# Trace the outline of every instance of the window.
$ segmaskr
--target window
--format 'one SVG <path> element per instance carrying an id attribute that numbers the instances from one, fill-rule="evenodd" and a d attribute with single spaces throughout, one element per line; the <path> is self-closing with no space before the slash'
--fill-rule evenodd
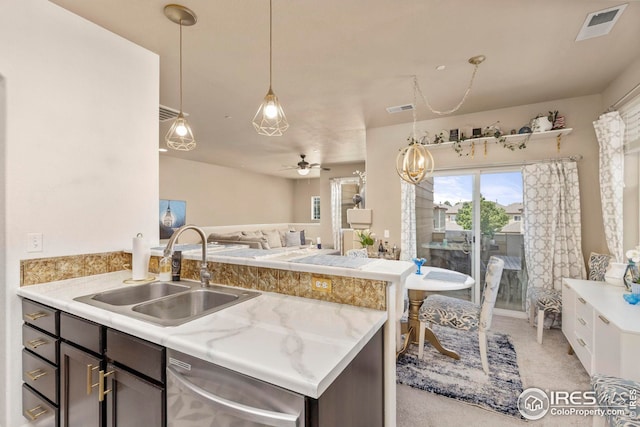
<path id="1" fill-rule="evenodd" d="M 517 215 L 514 215 L 513 217 L 513 221 L 521 221 L 521 216 Z"/>
<path id="2" fill-rule="evenodd" d="M 624 144 L 626 153 L 636 152 L 640 151 L 640 95 L 619 109 L 620 114 L 625 124 Z"/>
<path id="3" fill-rule="evenodd" d="M 311 220 L 314 221 L 319 221 L 320 219 L 320 196 L 312 196 L 311 199 Z"/>

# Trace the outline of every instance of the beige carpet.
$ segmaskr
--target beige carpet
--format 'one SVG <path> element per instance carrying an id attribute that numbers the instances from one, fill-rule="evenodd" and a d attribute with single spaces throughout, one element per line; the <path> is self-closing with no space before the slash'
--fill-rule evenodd
<path id="1" fill-rule="evenodd" d="M 545 330 L 543 345 L 538 345 L 536 341 L 536 329 L 529 326 L 527 320 L 494 316 L 492 330 L 509 334 L 516 350 L 520 372 L 524 388 L 535 387 L 545 390 L 590 390 L 589 377 L 576 356 L 567 354 L 568 343 L 559 329 Z M 495 427 L 520 425 L 541 427 L 556 426 L 592 426 L 592 417 L 566 416 L 553 416 L 549 414 L 537 421 L 522 421 L 444 397 L 398 384 L 397 389 L 397 427 L 427 427 L 486 426 Z"/>

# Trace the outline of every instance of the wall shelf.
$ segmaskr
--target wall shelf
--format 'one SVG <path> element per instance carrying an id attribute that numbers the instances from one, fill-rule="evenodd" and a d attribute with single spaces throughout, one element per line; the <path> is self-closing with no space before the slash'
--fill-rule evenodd
<path id="1" fill-rule="evenodd" d="M 555 138 L 559 136 L 564 136 L 572 132 L 573 128 L 562 128 L 564 129 L 559 129 L 542 132 L 535 132 L 531 134 L 526 134 L 503 135 L 501 138 L 505 138 L 505 143 L 510 144 L 517 143 L 526 139 L 528 135 L 530 135 L 529 141 L 544 139 Z M 491 142 L 495 142 L 499 140 L 494 137 L 490 136 L 488 137 L 470 138 L 460 142 L 463 144 L 469 144 L 472 142 L 478 143 Z M 455 142 L 445 142 L 438 144 L 428 144 L 425 146 L 429 149 L 437 149 L 443 147 L 452 147 Z"/>

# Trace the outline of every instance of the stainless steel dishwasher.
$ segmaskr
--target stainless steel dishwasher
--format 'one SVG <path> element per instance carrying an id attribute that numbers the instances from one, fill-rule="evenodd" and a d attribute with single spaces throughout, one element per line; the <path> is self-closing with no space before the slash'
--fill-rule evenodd
<path id="1" fill-rule="evenodd" d="M 167 413 L 168 427 L 301 427 L 305 427 L 305 397 L 284 389 L 185 354 L 167 348 Z"/>

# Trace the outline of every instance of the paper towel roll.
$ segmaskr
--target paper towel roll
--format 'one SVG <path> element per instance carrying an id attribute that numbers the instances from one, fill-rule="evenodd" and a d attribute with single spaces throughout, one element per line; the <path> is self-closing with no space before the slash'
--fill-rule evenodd
<path id="1" fill-rule="evenodd" d="M 132 280 L 145 280 L 148 276 L 148 268 L 150 257 L 150 250 L 149 246 L 140 232 L 136 237 L 133 238 L 132 261 Z"/>

